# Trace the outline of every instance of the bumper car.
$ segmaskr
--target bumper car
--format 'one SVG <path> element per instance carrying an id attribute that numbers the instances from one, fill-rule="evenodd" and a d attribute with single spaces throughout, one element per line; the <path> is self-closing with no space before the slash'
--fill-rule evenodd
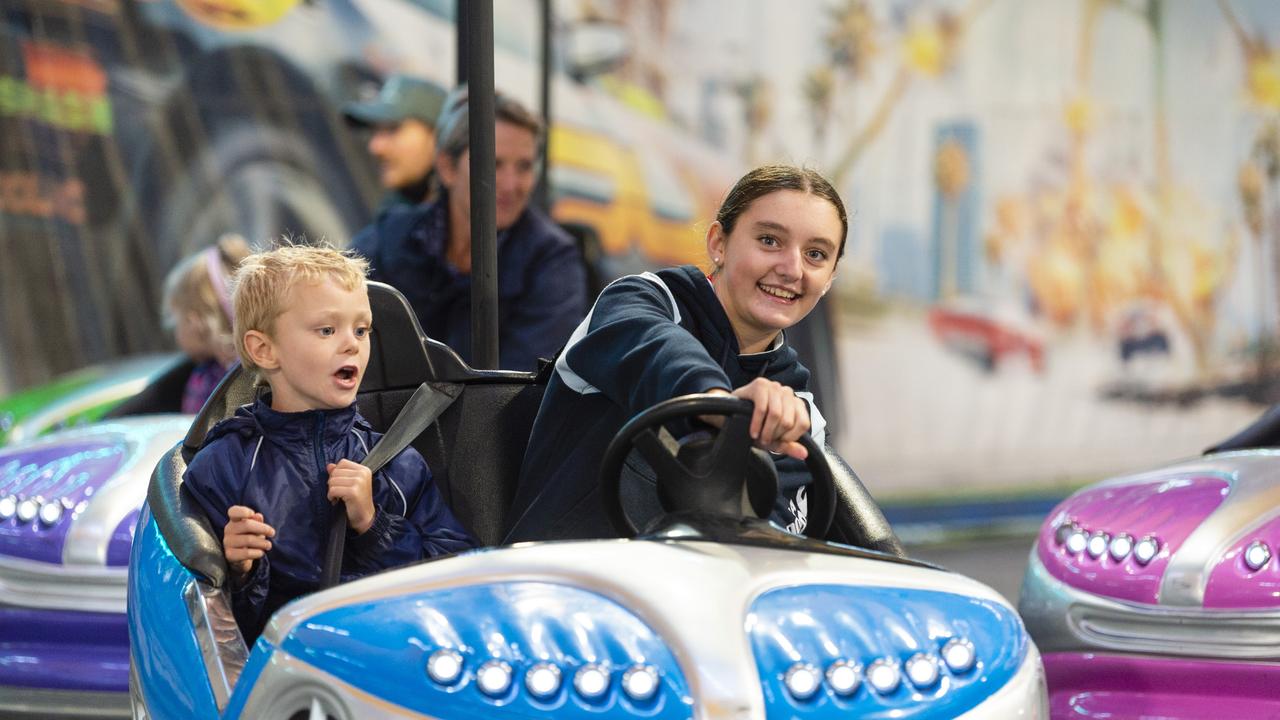
<path id="1" fill-rule="evenodd" d="M 128 716 L 128 639 L 125 612 L 127 562 L 139 508 L 155 463 L 185 435 L 194 416 L 176 413 L 190 365 L 172 356 L 156 356 L 85 370 L 7 400 L 8 444 L 0 448 L 0 717 Z"/>
<path id="2" fill-rule="evenodd" d="M 810 443 L 812 537 L 794 536 L 755 516 L 760 487 L 743 483 L 750 451 L 739 401 L 701 396 L 677 398 L 636 416 L 619 434 L 603 462 L 604 496 L 623 539 L 541 542 L 499 546 L 523 451 L 544 387 L 536 374 L 470 369 L 447 347 L 423 337 L 403 297 L 387 286 L 369 285 L 377 330 L 358 402 L 365 417 L 385 431 L 420 383 L 454 387 L 457 399 L 412 444 L 424 454 L 456 516 L 489 547 L 386 571 L 302 597 L 278 610 L 252 648 L 246 647 L 231 612 L 219 536 L 181 491 L 182 472 L 207 427 L 253 395 L 248 377 L 232 376 L 209 401 L 184 441 L 158 463 L 139 521 L 129 574 L 130 695 L 135 718 L 353 719 L 358 718 L 827 718 L 1042 718 L 1047 710 L 1040 657 L 1012 607 L 997 593 L 976 581 L 903 557 L 897 539 L 857 478 L 835 455 Z M 618 472 L 634 447 L 655 469 L 663 514 L 639 531 L 636 502 L 622 490 Z M 717 439 L 672 450 L 660 436 L 673 419 L 710 413 L 730 416 Z"/>
<path id="3" fill-rule="evenodd" d="M 128 650 L 125 617 L 125 588 L 129 551 L 140 505 L 154 464 L 187 432 L 192 416 L 162 414 L 107 420 L 84 427 L 70 429 L 0 449 L 0 716 L 25 715 L 42 718 L 74 714 L 127 715 Z"/>
<path id="4" fill-rule="evenodd" d="M 1044 656 L 1052 718 L 1140 718 L 1199 719 L 1280 717 L 1280 565 L 1280 475 L 1280 411 L 1273 409 L 1255 424 L 1200 456 L 1156 470 L 1107 480 L 1077 492 L 1055 508 L 1038 533 L 1020 595 L 1019 612 Z"/>

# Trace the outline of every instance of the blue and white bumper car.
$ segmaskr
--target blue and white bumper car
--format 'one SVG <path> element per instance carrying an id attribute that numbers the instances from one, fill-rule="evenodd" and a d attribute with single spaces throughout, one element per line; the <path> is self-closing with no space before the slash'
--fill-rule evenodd
<path id="1" fill-rule="evenodd" d="M 1041 659 L 1009 602 L 981 583 L 900 556 L 896 539 L 858 480 L 832 453 L 811 452 L 816 513 L 829 541 L 791 535 L 751 515 L 750 488 L 732 487 L 732 513 L 714 500 L 665 496 L 666 517 L 632 539 L 526 543 L 480 550 L 392 570 L 300 598 L 279 611 L 251 650 L 245 647 L 231 613 L 219 540 L 179 491 L 185 461 L 206 428 L 252 394 L 241 377 L 224 384 L 194 425 L 185 445 L 174 449 L 157 468 L 134 542 L 129 583 L 131 694 L 135 717 L 276 719 L 471 718 L 1043 718 L 1048 714 Z M 370 422 L 385 428 L 420 382 L 444 383 L 459 389 L 457 400 L 416 440 L 454 511 L 484 542 L 498 542 L 542 386 L 534 374 L 471 370 L 444 346 L 424 338 L 400 294 L 376 284 L 370 290 L 378 332 L 359 402 Z M 605 459 L 605 478 L 645 433 L 679 414 L 740 411 L 696 396 L 666 403 L 632 420 Z M 627 531 L 632 517 L 629 501 L 617 500 L 615 523 Z M 714 460 L 735 441 L 708 442 Z"/>

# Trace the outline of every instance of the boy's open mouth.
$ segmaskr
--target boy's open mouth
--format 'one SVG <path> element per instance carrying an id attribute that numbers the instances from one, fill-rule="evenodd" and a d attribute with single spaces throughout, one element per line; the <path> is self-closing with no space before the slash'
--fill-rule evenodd
<path id="1" fill-rule="evenodd" d="M 348 365 L 340 368 L 335 372 L 335 376 L 341 381 L 347 382 L 353 380 L 356 376 L 358 371 L 355 365 Z"/>

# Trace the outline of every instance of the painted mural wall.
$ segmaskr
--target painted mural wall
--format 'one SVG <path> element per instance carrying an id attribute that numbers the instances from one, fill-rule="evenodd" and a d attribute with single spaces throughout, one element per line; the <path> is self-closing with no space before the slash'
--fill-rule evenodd
<path id="1" fill-rule="evenodd" d="M 879 496 L 1018 490 L 1068 484 L 1191 454 L 1237 429 L 1276 399 L 1280 352 L 1280 5 L 1273 0 L 556 0 L 557 38 L 566 54 L 575 29 L 593 23 L 615 27 L 628 43 L 624 61 L 605 72 L 575 73 L 556 63 L 549 153 L 555 216 L 596 230 L 605 274 L 700 258 L 707 220 L 734 177 L 752 164 L 779 160 L 813 166 L 835 181 L 853 213 L 848 250 L 827 307 L 836 339 L 815 341 L 806 360 L 834 382 L 826 400 L 837 446 Z M 230 230 L 260 242 L 284 230 L 341 242 L 370 219 L 379 195 L 361 138 L 336 111 L 394 71 L 453 81 L 453 0 L 242 1 L 238 0 L 0 0 L 0 285 L 0 392 L 27 388 L 84 364 L 173 347 L 158 318 L 159 283 L 172 262 Z M 535 105 L 537 96 L 537 4 L 529 0 L 495 0 L 497 86 Z"/>
<path id="2" fill-rule="evenodd" d="M 849 252 L 840 271 L 839 358 L 845 415 L 839 446 L 873 489 L 882 494 L 1039 487 L 1076 482 L 1191 454 L 1245 424 L 1277 397 L 1280 234 L 1280 5 L 1268 0 L 972 0 L 689 2 L 588 2 L 586 11 L 614 16 L 633 30 L 638 49 L 618 80 L 746 165 L 776 160 L 812 165 L 834 180 L 853 212 Z"/>

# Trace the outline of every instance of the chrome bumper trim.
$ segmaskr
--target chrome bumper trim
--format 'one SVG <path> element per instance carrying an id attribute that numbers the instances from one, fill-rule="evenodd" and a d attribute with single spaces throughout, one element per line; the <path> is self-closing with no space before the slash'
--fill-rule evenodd
<path id="1" fill-rule="evenodd" d="M 128 694 L 96 691 L 64 691 L 6 686 L 0 686 L 0 716 L 7 718 L 28 718 L 43 720 L 51 720 L 55 718 L 131 718 Z"/>
<path id="2" fill-rule="evenodd" d="M 1245 660 L 1280 660 L 1280 613 L 1274 610 L 1256 611 L 1224 611 L 1130 603 L 1090 594 L 1068 586 L 1048 573 L 1033 550 L 1020 595 L 1019 611 L 1029 632 L 1042 652 L 1085 652 L 1102 649 L 1125 652 Z"/>
<path id="3" fill-rule="evenodd" d="M 9 605 L 46 610 L 62 610 L 88 612 L 126 613 L 127 568 L 70 567 L 16 558 L 0 556 L 0 605 Z"/>

